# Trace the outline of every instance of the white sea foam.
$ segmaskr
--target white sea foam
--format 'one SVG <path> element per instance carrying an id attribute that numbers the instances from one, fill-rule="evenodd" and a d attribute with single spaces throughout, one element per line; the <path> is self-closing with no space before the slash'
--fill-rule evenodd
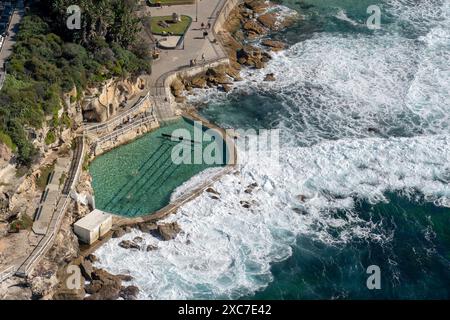
<path id="1" fill-rule="evenodd" d="M 355 198 L 364 198 L 372 202 L 378 202 L 384 200 L 384 192 L 398 190 L 416 190 L 435 200 L 450 198 L 449 176 L 450 140 L 449 136 L 380 139 L 376 138 L 320 143 L 310 147 L 284 149 L 282 155 L 284 170 L 273 175 L 270 166 L 262 166 L 258 160 L 241 168 L 239 177 L 231 174 L 212 186 L 221 194 L 219 200 L 212 199 L 207 192 L 181 208 L 170 220 L 176 220 L 184 231 L 175 240 L 166 242 L 157 240 L 150 235 L 137 232 L 125 237 L 143 236 L 148 243 L 158 244 L 159 249 L 152 252 L 126 250 L 118 247 L 119 239 L 113 239 L 96 252 L 101 261 L 101 265 L 116 273 L 129 272 L 135 276 L 137 285 L 141 288 L 141 299 L 206 298 L 234 298 L 251 293 L 265 286 L 271 279 L 270 264 L 288 257 L 296 237 L 300 233 L 331 245 L 335 245 L 357 238 L 386 242 L 393 236 L 383 232 L 379 225 L 361 219 L 351 212 Z M 245 192 L 246 187 L 253 182 L 259 184 L 251 194 Z M 344 217 L 338 217 L 332 213 L 338 208 L 348 211 Z M 239 201 L 246 201 L 251 204 L 249 209 L 244 209 Z M 297 197 L 301 194 L 307 199 L 303 204 Z"/>
<path id="2" fill-rule="evenodd" d="M 220 172 L 224 168 L 220 167 L 212 167 L 214 168 L 209 168 L 201 172 L 187 181 L 177 188 L 175 189 L 171 195 L 170 201 L 172 202 L 174 201 L 188 192 L 193 189 L 197 187 L 202 183 L 212 178 Z"/>
<path id="3" fill-rule="evenodd" d="M 287 51 L 276 54 L 266 70 L 247 72 L 245 81 L 234 89 L 234 94 L 258 91 L 276 96 L 282 103 L 280 127 L 293 138 L 284 142 L 280 157 L 283 170 L 274 172 L 270 159 L 258 158 L 240 167 L 238 175 L 227 175 L 212 186 L 221 194 L 218 200 L 205 193 L 185 205 L 167 220 L 176 220 L 184 231 L 174 240 L 165 242 L 137 231 L 125 236 L 126 240 L 140 234 L 147 243 L 157 244 L 159 249 L 151 252 L 124 250 L 117 245 L 121 239 L 113 239 L 97 251 L 102 266 L 114 273 L 131 273 L 140 289 L 140 299 L 239 298 L 265 287 L 272 279 L 270 264 L 285 259 L 291 255 L 293 245 L 300 234 L 329 245 L 340 245 L 356 238 L 387 243 L 393 236 L 382 229 L 382 223 L 363 219 L 352 211 L 357 201 L 366 200 L 372 203 L 386 201 L 385 192 L 398 191 L 410 196 L 420 193 L 429 201 L 441 206 L 450 206 L 450 146 L 449 119 L 448 26 L 441 22 L 444 5 L 435 11 L 437 18 L 426 6 L 422 14 L 412 7 L 404 8 L 406 1 L 390 1 L 390 12 L 415 23 L 423 15 L 433 28 L 419 27 L 423 35 L 417 40 L 406 38 L 389 31 L 373 37 L 364 35 L 350 37 L 322 34 L 295 45 Z M 225 98 L 226 94 L 211 90 L 206 93 L 209 101 Z M 277 82 L 263 82 L 263 76 L 270 71 L 276 74 Z M 199 178 L 193 178 L 173 194 L 178 196 Z M 245 191 L 249 185 L 256 182 L 258 186 L 250 193 Z M 242 206 L 242 201 L 251 206 L 247 209 Z M 336 214 L 336 210 L 342 210 L 345 214 Z"/>

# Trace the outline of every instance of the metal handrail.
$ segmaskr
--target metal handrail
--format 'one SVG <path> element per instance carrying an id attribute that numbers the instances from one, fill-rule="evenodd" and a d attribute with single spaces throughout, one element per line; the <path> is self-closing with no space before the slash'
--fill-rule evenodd
<path id="1" fill-rule="evenodd" d="M 124 133 L 129 131 L 135 128 L 136 127 L 148 122 L 157 122 L 155 116 L 151 115 L 148 116 L 143 118 L 138 119 L 134 122 L 131 123 L 122 128 L 118 129 L 113 132 L 98 139 L 95 143 L 96 145 L 100 145 L 105 142 L 109 140 L 111 140 L 119 136 Z"/>

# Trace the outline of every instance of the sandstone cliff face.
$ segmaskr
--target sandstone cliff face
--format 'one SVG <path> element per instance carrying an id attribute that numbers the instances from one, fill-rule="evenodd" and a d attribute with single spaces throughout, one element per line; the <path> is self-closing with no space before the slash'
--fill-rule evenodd
<path id="1" fill-rule="evenodd" d="M 112 116 L 116 114 L 119 109 L 127 102 L 129 98 L 137 94 L 144 89 L 145 83 L 142 78 L 138 78 L 135 80 L 120 80 L 112 79 L 108 81 L 102 86 L 98 88 L 91 88 L 86 91 L 81 103 L 81 109 L 84 120 L 92 122 L 104 122 Z"/>

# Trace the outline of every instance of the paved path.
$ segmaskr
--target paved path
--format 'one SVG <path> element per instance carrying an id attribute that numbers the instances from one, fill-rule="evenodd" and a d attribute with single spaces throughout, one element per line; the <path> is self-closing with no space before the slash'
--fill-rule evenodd
<path id="1" fill-rule="evenodd" d="M 60 197 L 61 191 L 61 179 L 63 174 L 67 174 L 70 164 L 70 158 L 58 158 L 53 172 L 51 178 L 44 192 L 44 198 L 35 220 L 33 224 L 33 231 L 37 234 L 44 235 L 46 234 L 55 210 Z"/>
<path id="2" fill-rule="evenodd" d="M 14 10 L 8 30 L 8 35 L 5 39 L 2 47 L 0 53 L 0 72 L 2 76 L 4 73 L 3 68 L 5 61 L 9 58 L 12 53 L 12 50 L 15 43 L 16 35 L 18 31 L 20 22 L 23 17 L 24 13 L 24 8 L 23 1 L 19 1 L 15 10 Z"/>
<path id="3" fill-rule="evenodd" d="M 190 65 L 190 60 L 195 59 L 200 63 L 203 53 L 206 60 L 210 60 L 220 58 L 223 53 L 219 43 L 212 43 L 213 37 L 212 30 L 209 30 L 209 36 L 203 40 L 203 30 L 201 30 L 201 23 L 214 25 L 218 9 L 227 1 L 225 0 L 198 0 L 198 18 L 196 22 L 196 4 L 187 5 L 167 6 L 160 8 L 151 8 L 151 12 L 152 16 L 157 16 L 172 15 L 173 12 L 180 14 L 190 16 L 193 20 L 185 36 L 184 45 L 184 49 L 162 50 L 160 59 L 153 62 L 152 69 L 152 73 L 150 79 L 150 85 L 154 86 L 158 78 L 165 73 L 176 70 L 182 67 Z"/>

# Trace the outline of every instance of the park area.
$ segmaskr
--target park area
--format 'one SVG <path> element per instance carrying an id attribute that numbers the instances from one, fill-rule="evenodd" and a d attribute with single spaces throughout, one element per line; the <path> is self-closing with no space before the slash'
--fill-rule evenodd
<path id="1" fill-rule="evenodd" d="M 182 36 L 187 30 L 192 22 L 192 18 L 182 14 L 176 22 L 172 16 L 160 16 L 152 17 L 151 24 L 151 29 L 153 34 L 160 35 L 171 35 Z"/>

